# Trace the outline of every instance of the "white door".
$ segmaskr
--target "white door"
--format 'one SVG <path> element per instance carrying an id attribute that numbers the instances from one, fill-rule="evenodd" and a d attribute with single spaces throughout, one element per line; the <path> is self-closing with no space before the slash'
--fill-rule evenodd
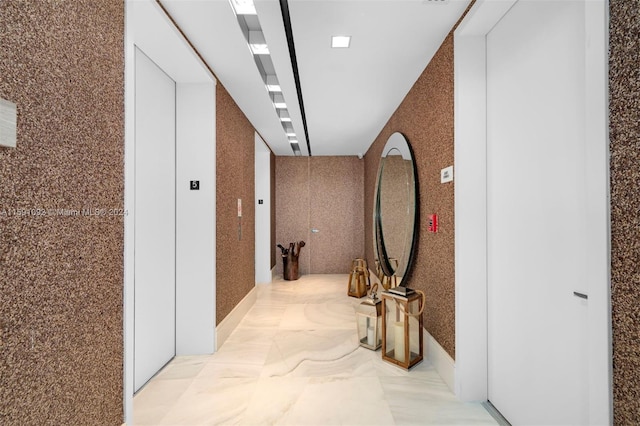
<path id="1" fill-rule="evenodd" d="M 175 355 L 175 182 L 175 82 L 169 77 L 140 50 L 136 48 L 135 91 L 135 266 L 134 361 L 134 387 L 136 392 L 141 387 Z"/>
<path id="2" fill-rule="evenodd" d="M 586 292 L 587 250 L 587 202 L 585 124 L 585 52 L 584 5 L 582 1 L 537 1 L 523 0 L 516 3 L 487 36 L 487 118 L 488 348 L 489 400 L 514 425 L 585 424 L 588 420 L 587 319 L 588 301 L 573 294 Z"/>

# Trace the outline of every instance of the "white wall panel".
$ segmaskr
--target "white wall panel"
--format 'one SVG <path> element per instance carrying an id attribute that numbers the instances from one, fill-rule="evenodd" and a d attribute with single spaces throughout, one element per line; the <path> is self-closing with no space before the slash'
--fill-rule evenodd
<path id="1" fill-rule="evenodd" d="M 271 241 L 271 190 L 270 171 L 271 165 L 270 156 L 270 152 L 261 137 L 256 132 L 255 139 L 255 239 L 255 277 L 256 283 L 267 283 L 271 282 L 271 256 L 272 244 L 277 244 Z M 262 204 L 259 204 L 259 200 L 262 200 Z"/>
<path id="2" fill-rule="evenodd" d="M 178 355 L 188 355 L 213 353 L 215 346 L 215 258 L 215 210 L 216 190 L 215 167 L 215 87 L 213 83 L 184 84 L 179 83 L 177 93 L 177 205 L 176 274 L 177 278 L 176 315 L 177 324 L 176 351 Z M 199 190 L 191 190 L 191 181 L 199 181 Z"/>

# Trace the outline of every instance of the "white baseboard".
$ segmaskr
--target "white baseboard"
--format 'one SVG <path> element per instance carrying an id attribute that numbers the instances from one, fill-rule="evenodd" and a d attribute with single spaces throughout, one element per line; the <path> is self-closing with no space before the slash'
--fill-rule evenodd
<path id="1" fill-rule="evenodd" d="M 216 351 L 220 348 L 235 329 L 254 304 L 257 298 L 257 293 L 255 285 L 251 290 L 234 308 L 220 323 L 216 328 Z"/>
<path id="2" fill-rule="evenodd" d="M 454 392 L 455 372 L 455 362 L 451 357 L 425 328 L 424 331 L 425 358 L 431 363 L 452 392 Z"/>

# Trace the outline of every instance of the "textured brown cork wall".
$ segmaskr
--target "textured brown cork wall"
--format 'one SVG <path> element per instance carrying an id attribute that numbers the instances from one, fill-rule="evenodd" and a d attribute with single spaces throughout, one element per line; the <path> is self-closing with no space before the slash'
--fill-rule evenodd
<path id="1" fill-rule="evenodd" d="M 302 157 L 278 156 L 276 160 L 276 177 L 275 181 L 276 191 L 276 239 L 274 244 L 280 244 L 287 248 L 290 242 L 303 241 L 310 243 L 309 209 L 309 157 Z M 309 247 L 304 247 L 299 258 L 299 274 L 304 275 L 309 274 L 310 268 Z M 281 257 L 276 262 L 275 274 L 282 276 L 283 268 Z"/>
<path id="2" fill-rule="evenodd" d="M 451 356 L 455 358 L 454 239 L 454 183 L 440 184 L 440 170 L 453 164 L 454 130 L 454 101 L 453 36 L 450 34 L 374 142 L 365 156 L 365 242 L 366 256 L 370 265 L 374 265 L 372 220 L 375 184 L 381 152 L 389 136 L 395 132 L 402 132 L 412 147 L 415 155 L 419 189 L 419 230 L 412 270 L 407 276 L 407 286 L 425 291 L 427 298 L 424 317 L 425 327 Z M 427 232 L 427 214 L 438 214 L 439 230 L 436 234 Z"/>
<path id="3" fill-rule="evenodd" d="M 362 219 L 364 196 L 364 162 L 356 157 L 331 157 L 319 156 L 309 158 L 310 170 L 310 184 L 309 188 L 310 198 L 310 228 L 318 229 L 319 233 L 312 233 L 309 238 L 310 270 L 311 274 L 328 274 L 339 273 L 348 274 L 352 259 L 364 257 L 364 225 Z"/>
<path id="4" fill-rule="evenodd" d="M 107 0 L 33 1 L 1 0 L 0 6 L 0 96 L 18 105 L 17 149 L 0 148 L 0 424 L 119 425 L 123 418 L 123 327 L 122 323 L 123 253 L 123 217 L 111 209 L 121 209 L 123 205 L 123 145 L 124 2 Z M 106 209 L 96 216 L 83 209 Z"/>
<path id="5" fill-rule="evenodd" d="M 618 425 L 640 425 L 640 1 L 610 0 L 610 56 L 609 60 L 610 108 L 610 127 L 611 231 L 611 260 L 613 345 L 614 423 Z"/>
<path id="6" fill-rule="evenodd" d="M 276 242 L 288 247 L 288 243 L 303 240 L 308 244 L 303 248 L 299 262 L 300 274 L 319 274 L 348 273 L 352 258 L 364 256 L 364 225 L 362 221 L 364 181 L 364 162 L 355 157 L 318 156 L 320 157 L 276 157 Z M 276 267 L 276 274 L 282 275 L 282 262 L 279 258 Z M 319 233 L 310 233 L 311 228 L 319 229 Z"/>
<path id="7" fill-rule="evenodd" d="M 255 208 L 254 204 L 255 192 L 255 130 L 222 85 L 218 83 L 216 87 L 216 183 L 217 187 L 216 202 L 216 263 L 216 319 L 218 325 L 231 311 L 251 290 L 255 285 Z M 237 212 L 237 199 L 242 199 L 242 217 L 240 221 Z"/>

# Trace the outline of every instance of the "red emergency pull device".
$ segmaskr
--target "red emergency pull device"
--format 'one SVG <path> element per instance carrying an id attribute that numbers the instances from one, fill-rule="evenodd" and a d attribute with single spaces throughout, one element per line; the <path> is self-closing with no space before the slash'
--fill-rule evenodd
<path id="1" fill-rule="evenodd" d="M 431 232 L 436 233 L 438 229 L 438 223 L 437 214 L 432 214 L 428 216 L 428 231 Z"/>

